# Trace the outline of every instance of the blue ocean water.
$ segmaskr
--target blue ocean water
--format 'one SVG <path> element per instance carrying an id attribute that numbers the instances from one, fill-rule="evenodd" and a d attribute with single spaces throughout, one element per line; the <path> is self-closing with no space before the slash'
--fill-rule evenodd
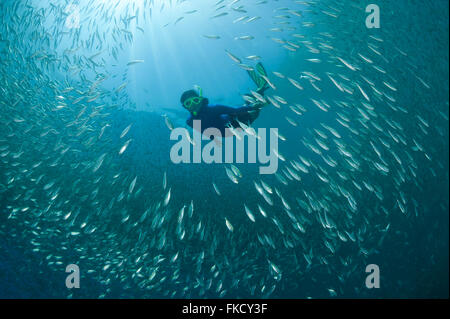
<path id="1" fill-rule="evenodd" d="M 0 4 L 0 274 L 0 298 L 448 298 L 449 189 L 448 106 L 448 1 L 375 1 L 380 10 L 380 29 L 366 27 L 368 1 L 204 1 L 105 1 L 97 0 L 59 1 L 4 0 Z M 265 95 L 273 101 L 263 108 L 253 127 L 279 129 L 278 173 L 261 176 L 258 164 L 174 164 L 170 157 L 172 128 L 184 127 L 189 114 L 180 104 L 181 93 L 198 85 L 211 103 L 237 107 L 244 104 L 243 95 L 256 89 L 246 70 L 261 60 L 273 87 Z M 66 265 L 80 266 L 80 289 L 66 288 Z M 366 288 L 366 266 L 375 263 L 380 269 L 380 288 Z"/>

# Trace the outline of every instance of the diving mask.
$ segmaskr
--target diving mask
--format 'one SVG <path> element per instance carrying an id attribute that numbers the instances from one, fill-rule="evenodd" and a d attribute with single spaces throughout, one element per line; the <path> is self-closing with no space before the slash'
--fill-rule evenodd
<path id="1" fill-rule="evenodd" d="M 195 116 L 197 115 L 202 106 L 202 102 L 204 98 L 203 99 L 202 93 L 202 89 L 200 88 L 198 88 L 198 92 L 199 96 L 195 96 L 187 99 L 183 102 L 183 106 L 188 110 Z"/>

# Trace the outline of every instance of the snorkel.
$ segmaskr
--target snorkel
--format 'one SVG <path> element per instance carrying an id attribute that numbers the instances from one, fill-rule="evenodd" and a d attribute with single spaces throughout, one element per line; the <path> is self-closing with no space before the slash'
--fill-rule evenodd
<path id="1" fill-rule="evenodd" d="M 202 95 L 202 90 L 200 87 L 196 86 L 197 92 L 197 96 L 192 96 L 183 101 L 183 107 L 190 111 L 194 116 L 198 116 L 197 115 L 201 108 L 202 108 L 204 99 L 205 99 Z"/>

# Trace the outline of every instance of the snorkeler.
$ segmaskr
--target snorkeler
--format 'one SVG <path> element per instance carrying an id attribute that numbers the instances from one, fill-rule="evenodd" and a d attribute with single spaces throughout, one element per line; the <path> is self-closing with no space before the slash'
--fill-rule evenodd
<path id="1" fill-rule="evenodd" d="M 194 120 L 201 120 L 201 125 L 204 129 L 211 128 L 215 128 L 219 130 L 224 137 L 227 127 L 237 128 L 241 127 L 240 123 L 247 125 L 251 124 L 258 118 L 261 108 L 267 104 L 264 98 L 264 93 L 269 87 L 267 80 L 267 74 L 262 64 L 258 63 L 254 70 L 248 71 L 250 76 L 257 86 L 256 92 L 252 92 L 252 95 L 246 94 L 244 98 L 246 102 L 245 106 L 236 108 L 222 105 L 209 105 L 209 100 L 203 96 L 201 88 L 184 92 L 181 97 L 182 106 L 190 112 L 190 116 L 186 123 L 192 128 Z"/>

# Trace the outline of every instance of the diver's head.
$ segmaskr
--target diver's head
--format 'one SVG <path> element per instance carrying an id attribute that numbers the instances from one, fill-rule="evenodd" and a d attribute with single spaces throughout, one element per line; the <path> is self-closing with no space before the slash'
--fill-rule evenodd
<path id="1" fill-rule="evenodd" d="M 195 116 L 197 115 L 200 110 L 203 106 L 208 104 L 208 99 L 203 97 L 201 87 L 200 89 L 199 87 L 198 92 L 195 90 L 189 90 L 183 93 L 181 97 L 180 101 L 183 107 L 193 114 Z"/>

